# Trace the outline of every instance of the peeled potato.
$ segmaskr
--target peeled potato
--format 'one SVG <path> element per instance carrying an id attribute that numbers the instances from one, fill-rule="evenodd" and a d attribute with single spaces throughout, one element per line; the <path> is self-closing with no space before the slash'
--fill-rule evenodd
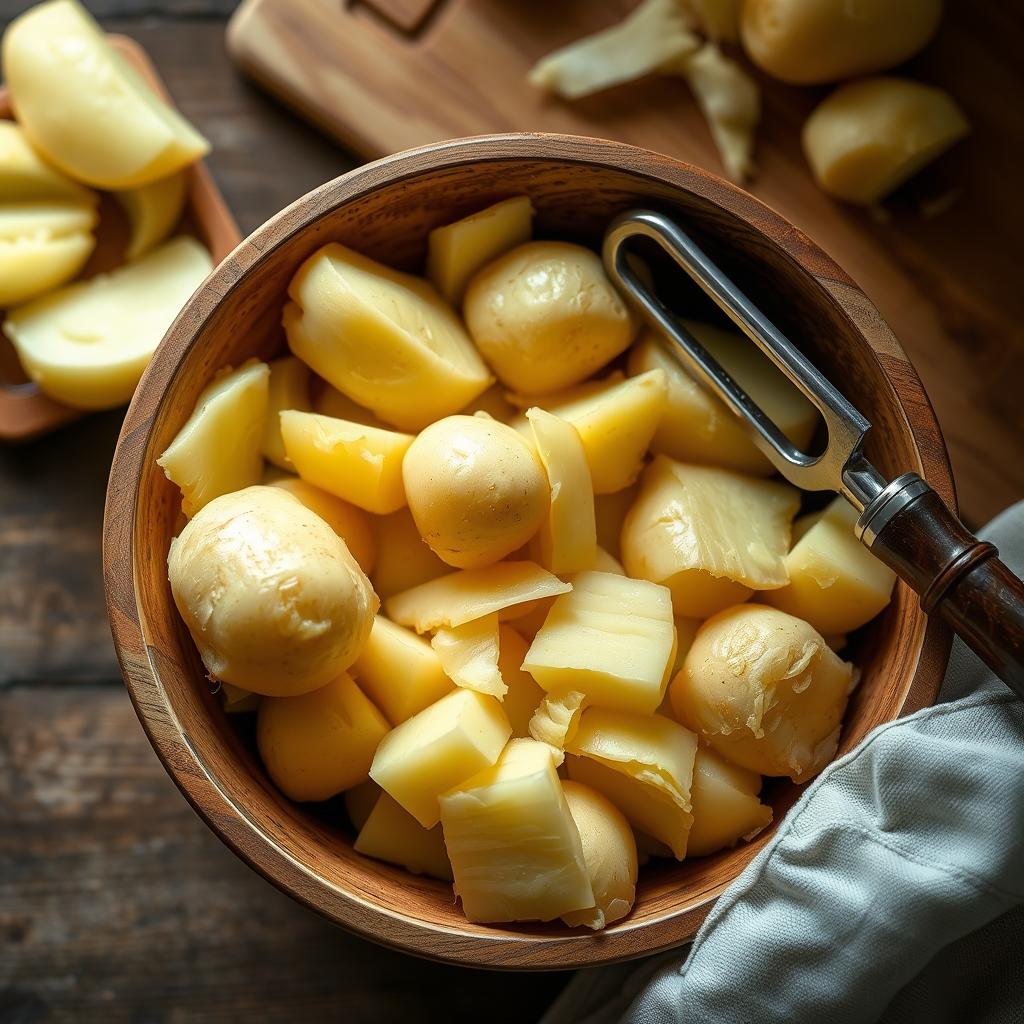
<path id="1" fill-rule="evenodd" d="M 636 333 L 637 321 L 605 274 L 599 256 L 584 247 L 565 242 L 541 241 L 522 244 L 487 265 L 474 276 L 467 287 L 463 309 L 468 331 L 502 383 L 525 393 L 540 394 L 581 382 L 627 348 Z"/>
<path id="2" fill-rule="evenodd" d="M 407 507 L 386 516 L 374 517 L 373 524 L 377 541 L 377 556 L 372 578 L 375 590 L 382 600 L 451 572 L 450 568 L 423 542 Z"/>
<path id="3" fill-rule="evenodd" d="M 359 853 L 402 866 L 414 874 L 421 874 L 448 881 L 453 878 L 440 825 L 427 830 L 386 793 L 380 793 L 360 830 L 353 847 Z"/>
<path id="4" fill-rule="evenodd" d="M 93 192 L 69 178 L 43 160 L 27 139 L 24 129 L 14 121 L 0 119 L 0 195 L 5 203 L 47 200 L 67 201 L 90 206 L 95 205 L 97 198 Z"/>
<path id="5" fill-rule="evenodd" d="M 74 232 L 57 237 L 50 237 L 45 234 L 27 235 L 11 239 L 0 238 L 0 307 L 11 307 L 31 300 L 53 290 L 76 276 L 85 264 L 95 247 L 95 238 L 88 232 Z M 25 372 L 32 373 L 27 366 Z"/>
<path id="6" fill-rule="evenodd" d="M 740 33 L 743 46 L 753 63 L 776 78 L 794 84 L 820 84 L 880 71 L 900 64 L 922 49 L 935 33 L 941 17 L 943 0 L 858 0 L 854 4 L 850 0 L 745 0 L 741 8 Z"/>
<path id="7" fill-rule="evenodd" d="M 203 156 L 210 146 L 181 115 L 158 98 L 144 80 L 109 44 L 101 29 L 78 0 L 49 0 L 31 8 L 11 23 L 3 36 L 2 61 L 16 116 L 34 146 L 62 172 L 96 187 L 121 190 L 145 185 L 169 175 Z"/>
<path id="8" fill-rule="evenodd" d="M 548 512 L 548 486 L 544 470 L 535 452 L 514 429 L 489 418 L 459 415 L 447 417 L 425 428 L 407 449 L 402 469 L 405 493 L 412 516 L 423 539 L 444 562 L 459 568 L 478 568 L 493 563 L 521 547 L 540 527 Z"/>
<path id="9" fill-rule="evenodd" d="M 687 846 L 687 856 L 704 856 L 733 845 L 741 838 L 750 839 L 769 825 L 773 817 L 772 807 L 761 803 L 758 797 L 762 781 L 759 775 L 732 764 L 707 747 L 697 748 L 691 790 L 693 821 Z"/>
<path id="10" fill-rule="evenodd" d="M 805 123 L 802 136 L 804 151 L 819 186 L 830 195 L 846 201 L 868 205 L 875 204 L 970 132 L 969 122 L 952 98 L 945 91 L 909 80 L 891 77 L 877 77 L 843 85 L 819 104 Z"/>
<path id="11" fill-rule="evenodd" d="M 798 783 L 815 776 L 835 754 L 842 718 L 853 682 L 852 666 L 839 658 L 812 627 L 801 620 L 764 605 L 749 604 L 732 607 L 710 618 L 699 630 L 680 671 L 671 684 L 670 695 L 676 719 L 699 732 L 716 752 L 735 764 L 763 775 L 788 776 Z"/>
<path id="12" fill-rule="evenodd" d="M 276 466 L 288 470 L 293 468 L 285 450 L 281 432 L 280 413 L 287 410 L 309 411 L 311 407 L 310 392 L 311 372 L 303 363 L 294 357 L 285 357 L 269 362 L 268 407 L 267 420 L 262 449 L 264 457 Z"/>
<path id="13" fill-rule="evenodd" d="M 502 701 L 502 707 L 510 722 L 513 737 L 524 738 L 531 736 L 530 723 L 535 710 L 545 696 L 544 692 L 531 675 L 521 668 L 529 646 L 517 629 L 503 623 L 499 627 L 499 653 L 498 666 L 507 689 Z M 519 619 L 514 625 L 519 626 Z"/>
<path id="14" fill-rule="evenodd" d="M 181 218 L 187 194 L 187 182 L 185 172 L 181 171 L 159 180 L 133 189 L 114 193 L 115 198 L 126 212 L 130 225 L 130 236 L 126 256 L 128 260 L 136 259 L 148 252 L 167 238 Z"/>
<path id="15" fill-rule="evenodd" d="M 209 676 L 266 696 L 294 696 L 322 687 L 350 667 L 366 642 L 379 601 L 345 544 L 324 521 L 280 488 L 254 486 L 216 498 L 199 510 L 170 545 L 168 571 L 174 601 L 195 642 Z"/>

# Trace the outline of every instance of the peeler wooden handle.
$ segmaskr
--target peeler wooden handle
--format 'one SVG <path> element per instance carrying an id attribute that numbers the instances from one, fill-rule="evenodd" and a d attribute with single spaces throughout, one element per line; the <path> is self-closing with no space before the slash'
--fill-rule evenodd
<path id="1" fill-rule="evenodd" d="M 857 526 L 863 532 L 862 540 L 879 559 L 887 564 L 919 594 L 922 610 L 945 620 L 973 651 L 1019 696 L 1024 699 L 1024 585 L 998 557 L 997 547 L 972 535 L 932 489 L 912 473 L 898 479 L 887 500 L 866 509 Z"/>

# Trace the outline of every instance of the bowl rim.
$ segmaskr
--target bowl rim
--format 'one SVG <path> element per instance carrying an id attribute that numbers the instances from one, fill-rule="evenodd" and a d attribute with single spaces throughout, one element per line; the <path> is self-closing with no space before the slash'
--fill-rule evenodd
<path id="1" fill-rule="evenodd" d="M 608 933 L 547 935 L 497 933 L 487 936 L 396 914 L 318 877 L 268 837 L 233 799 L 189 741 L 166 694 L 143 633 L 135 576 L 135 530 L 138 492 L 152 426 L 170 381 L 220 301 L 290 238 L 330 212 L 407 179 L 468 164 L 530 160 L 614 170 L 694 194 L 740 218 L 777 246 L 801 271 L 816 279 L 848 315 L 855 303 L 860 333 L 889 377 L 895 364 L 906 363 L 897 397 L 921 457 L 920 473 L 955 508 L 954 484 L 940 428 L 916 372 L 880 315 L 860 289 L 810 238 L 757 198 L 715 175 L 674 158 L 626 144 L 578 136 L 540 133 L 508 133 L 451 140 L 408 150 L 355 168 L 293 202 L 250 234 L 219 265 L 193 295 L 169 329 L 138 386 L 123 423 L 112 462 L 104 511 L 103 568 L 107 610 L 117 658 L 135 711 L 161 763 L 198 815 L 230 849 L 278 888 L 333 922 L 367 939 L 426 958 L 476 967 L 560 970 L 620 961 L 672 948 L 693 935 L 729 882 L 711 887 L 700 904 L 631 925 L 628 918 Z M 914 675 L 898 714 L 902 716 L 934 702 L 942 679 L 952 638 L 946 626 L 933 619 L 925 630 Z M 915 409 L 915 424 L 905 415 L 908 405 Z"/>

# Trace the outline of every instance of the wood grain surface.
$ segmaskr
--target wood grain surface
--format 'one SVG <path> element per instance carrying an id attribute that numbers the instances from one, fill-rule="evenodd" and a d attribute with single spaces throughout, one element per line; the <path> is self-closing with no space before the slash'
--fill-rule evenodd
<path id="1" fill-rule="evenodd" d="M 1024 222 L 1024 205 L 1018 184 L 1024 155 L 1024 71 L 1018 48 L 1024 33 L 1024 5 L 985 2 L 948 4 L 940 35 L 907 69 L 910 74 L 947 87 L 965 109 L 974 127 L 971 137 L 888 203 L 888 223 L 828 199 L 812 183 L 799 147 L 799 127 L 825 90 L 792 88 L 759 75 L 765 106 L 757 153 L 760 172 L 749 185 L 752 192 L 809 234 L 864 288 L 914 360 L 937 411 L 951 451 L 963 513 L 978 525 L 1024 494 L 1024 407 L 1018 398 L 1024 385 L 1024 300 L 1016 255 Z M 544 53 L 606 24 L 637 2 L 450 0 L 404 6 L 430 8 L 413 30 L 396 25 L 384 0 L 342 4 L 335 0 L 245 0 L 231 25 L 230 50 L 254 78 L 367 158 L 451 137 L 512 130 L 568 132 L 630 142 L 722 172 L 706 125 L 680 79 L 651 78 L 570 104 L 547 97 L 525 83 L 526 70 Z"/>

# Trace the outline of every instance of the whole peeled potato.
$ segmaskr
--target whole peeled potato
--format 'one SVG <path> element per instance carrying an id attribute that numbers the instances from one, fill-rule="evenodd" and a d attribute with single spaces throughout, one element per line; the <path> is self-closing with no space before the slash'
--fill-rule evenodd
<path id="1" fill-rule="evenodd" d="M 471 279 L 465 294 L 463 313 L 471 338 L 502 383 L 524 394 L 542 394 L 581 382 L 627 348 L 636 334 L 638 323 L 605 274 L 599 256 L 582 246 L 559 241 L 539 241 L 522 244 L 485 266 Z"/>
<path id="2" fill-rule="evenodd" d="M 254 486 L 216 498 L 203 507 L 172 542 L 168 557 L 169 578 L 175 603 L 195 642 L 210 677 L 265 696 L 295 696 L 319 688 L 335 678 L 355 661 L 367 638 L 379 603 L 368 580 L 335 530 L 292 495 L 276 487 Z"/>
<path id="3" fill-rule="evenodd" d="M 791 84 L 821 84 L 888 69 L 905 61 L 926 46 L 938 27 L 942 11 L 942 0 L 744 0 L 739 28 L 743 46 L 753 63 L 774 77 Z"/>
<path id="4" fill-rule="evenodd" d="M 538 530 L 548 511 L 549 491 L 546 476 L 537 455 L 513 428 L 484 416 L 455 415 L 442 419 L 423 430 L 407 451 L 403 464 L 403 479 L 409 508 L 421 537 L 445 563 L 460 568 L 475 568 L 492 564 L 525 544 Z"/>

